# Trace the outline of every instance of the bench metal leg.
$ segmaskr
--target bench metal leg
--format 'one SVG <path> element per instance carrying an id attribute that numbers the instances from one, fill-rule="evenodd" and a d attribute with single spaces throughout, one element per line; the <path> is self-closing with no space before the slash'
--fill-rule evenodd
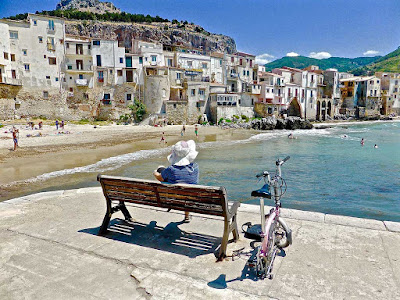
<path id="1" fill-rule="evenodd" d="M 226 252 L 229 236 L 230 231 L 229 228 L 230 227 L 229 220 L 225 220 L 224 223 L 224 230 L 223 237 L 221 243 L 218 259 L 218 261 L 222 261 L 226 256 Z"/>
<path id="2" fill-rule="evenodd" d="M 125 220 L 132 220 L 132 218 L 127 208 L 126 207 L 124 202 L 120 201 L 119 205 L 118 206 L 121 211 L 123 214 L 125 218 Z"/>
<path id="3" fill-rule="evenodd" d="M 103 222 L 98 233 L 98 235 L 104 235 L 107 231 L 108 226 L 111 218 L 111 213 L 106 212 L 105 217 L 104 216 Z"/>
<path id="4" fill-rule="evenodd" d="M 232 225 L 232 231 L 235 243 L 239 238 L 239 235 L 237 225 L 236 219 L 236 215 L 232 217 L 232 222 L 231 227 Z"/>

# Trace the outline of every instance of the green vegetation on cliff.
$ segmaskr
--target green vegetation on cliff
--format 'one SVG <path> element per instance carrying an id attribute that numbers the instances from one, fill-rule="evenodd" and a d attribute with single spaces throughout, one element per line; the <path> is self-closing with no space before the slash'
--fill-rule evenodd
<path id="1" fill-rule="evenodd" d="M 53 10 L 51 11 L 36 11 L 36 14 L 58 17 L 62 17 L 67 19 L 82 20 L 97 20 L 104 21 L 127 22 L 145 22 L 149 23 L 154 22 L 168 22 L 170 20 L 159 17 L 160 16 L 153 17 L 149 15 L 146 16 L 142 14 L 132 14 L 124 12 L 120 13 L 113 13 L 107 12 L 103 14 L 99 14 L 91 12 L 85 12 L 77 10 Z M 19 15 L 9 17 L 9 19 L 16 20 L 21 20 L 26 19 L 28 14 L 17 14 Z"/>
<path id="2" fill-rule="evenodd" d="M 380 58 L 374 62 L 365 66 L 356 69 L 351 72 L 357 76 L 362 75 L 371 75 L 375 73 L 376 72 L 392 72 L 399 73 L 400 71 L 400 46 L 398 49 Z"/>
<path id="3" fill-rule="evenodd" d="M 284 57 L 280 59 L 276 60 L 265 65 L 267 71 L 285 66 L 289 67 L 302 69 L 307 67 L 311 65 L 315 65 L 319 66 L 319 68 L 324 70 L 330 68 L 334 68 L 341 72 L 346 72 L 366 65 L 376 61 L 380 58 L 380 56 L 372 57 L 345 58 L 337 57 L 332 57 L 325 59 L 318 59 L 301 56 L 295 57 Z"/>

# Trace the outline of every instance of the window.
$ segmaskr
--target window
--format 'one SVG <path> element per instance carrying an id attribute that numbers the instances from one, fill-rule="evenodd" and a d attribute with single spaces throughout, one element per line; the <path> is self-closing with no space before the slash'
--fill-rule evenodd
<path id="1" fill-rule="evenodd" d="M 72 70 L 72 65 L 68 65 L 67 68 L 68 70 Z"/>
<path id="2" fill-rule="evenodd" d="M 94 40 L 93 43 L 93 45 L 100 46 L 100 41 L 98 40 Z"/>
<path id="3" fill-rule="evenodd" d="M 192 61 L 187 61 L 187 64 L 190 69 L 192 66 Z"/>
<path id="4" fill-rule="evenodd" d="M 25 71 L 29 71 L 30 69 L 30 68 L 29 64 L 24 64 Z"/>
<path id="5" fill-rule="evenodd" d="M 220 60 L 220 66 L 222 66 L 222 60 Z"/>
<path id="6" fill-rule="evenodd" d="M 44 99 L 48 99 L 49 96 L 48 91 L 43 91 L 43 97 Z"/>
<path id="7" fill-rule="evenodd" d="M 55 50 L 55 46 L 54 39 L 53 37 L 48 37 L 47 40 L 47 50 L 53 51 Z"/>
<path id="8" fill-rule="evenodd" d="M 18 31 L 9 31 L 10 37 L 10 39 L 18 39 Z"/>
<path id="9" fill-rule="evenodd" d="M 167 63 L 170 68 L 172 65 L 172 61 L 173 63 L 172 59 L 168 59 L 168 63 Z"/>
<path id="10" fill-rule="evenodd" d="M 15 54 L 11 54 L 11 61 L 15 61 Z"/>
<path id="11" fill-rule="evenodd" d="M 24 56 L 28 55 L 27 54 L 27 49 L 23 49 L 22 51 Z"/>
<path id="12" fill-rule="evenodd" d="M 244 69 L 243 74 L 244 77 L 246 75 L 246 71 Z"/>
<path id="13" fill-rule="evenodd" d="M 105 101 L 106 100 L 110 100 L 110 94 L 109 93 L 105 93 L 104 96 Z"/>
<path id="14" fill-rule="evenodd" d="M 4 52 L 4 59 L 7 60 L 9 59 L 8 53 L 6 52 Z"/>
<path id="15" fill-rule="evenodd" d="M 54 21 L 55 20 L 49 20 L 48 23 L 48 29 L 54 31 L 55 30 Z"/>
<path id="16" fill-rule="evenodd" d="M 44 59 L 46 59 L 46 57 L 48 56 L 44 55 Z"/>
<path id="17" fill-rule="evenodd" d="M 125 59 L 125 63 L 126 67 L 131 68 L 132 66 L 132 57 L 128 56 L 130 57 L 126 57 Z"/>
<path id="18" fill-rule="evenodd" d="M 123 76 L 123 74 L 122 70 L 117 70 L 117 76 Z"/>
<path id="19" fill-rule="evenodd" d="M 132 94 L 126 94 L 126 101 L 131 101 L 132 99 Z"/>
<path id="20" fill-rule="evenodd" d="M 207 69 L 208 66 L 207 63 L 202 63 L 202 67 L 203 69 Z"/>
<path id="21" fill-rule="evenodd" d="M 46 76 L 46 79 L 50 79 L 50 76 Z"/>
<path id="22" fill-rule="evenodd" d="M 243 63 L 243 59 L 241 57 L 240 61 L 240 65 L 244 64 Z"/>
<path id="23" fill-rule="evenodd" d="M 249 76 L 249 71 L 247 71 L 247 76 Z"/>
<path id="24" fill-rule="evenodd" d="M 79 74 L 79 79 L 84 79 L 83 74 Z"/>
<path id="25" fill-rule="evenodd" d="M 55 81 L 58 82 L 59 80 L 59 78 L 57 77 L 55 77 Z"/>
<path id="26" fill-rule="evenodd" d="M 123 57 L 120 57 L 119 60 L 120 63 L 123 63 Z"/>
<path id="27" fill-rule="evenodd" d="M 191 96 L 195 96 L 195 89 L 191 89 Z"/>
<path id="28" fill-rule="evenodd" d="M 231 57 L 231 61 L 233 64 L 234 61 L 234 57 Z"/>
<path id="29" fill-rule="evenodd" d="M 101 55 L 96 55 L 97 66 L 101 66 L 102 65 L 101 60 Z"/>
<path id="30" fill-rule="evenodd" d="M 11 70 L 13 80 L 14 79 L 16 79 L 16 70 Z"/>
<path id="31" fill-rule="evenodd" d="M 176 79 L 181 79 L 181 73 L 176 73 Z"/>
<path id="32" fill-rule="evenodd" d="M 151 58 L 152 62 L 157 62 L 157 56 L 156 55 L 152 55 Z"/>
<path id="33" fill-rule="evenodd" d="M 143 57 L 139 57 L 139 64 L 143 64 Z"/>
<path id="34" fill-rule="evenodd" d="M 48 57 L 49 63 L 51 65 L 56 65 L 56 57 Z"/>
<path id="35" fill-rule="evenodd" d="M 43 37 L 42 36 L 38 36 L 39 43 L 43 43 Z"/>
<path id="36" fill-rule="evenodd" d="M 199 94 L 200 96 L 204 96 L 205 92 L 204 90 L 200 89 L 199 90 Z"/>
<path id="37" fill-rule="evenodd" d="M 73 88 L 71 86 L 69 89 L 70 92 L 73 92 Z"/>
<path id="38" fill-rule="evenodd" d="M 98 81 L 100 82 L 104 82 L 104 75 L 103 71 L 98 71 Z"/>

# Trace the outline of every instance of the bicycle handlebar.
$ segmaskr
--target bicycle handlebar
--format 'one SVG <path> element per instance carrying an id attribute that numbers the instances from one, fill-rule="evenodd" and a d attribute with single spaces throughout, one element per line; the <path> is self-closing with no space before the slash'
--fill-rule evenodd
<path id="1" fill-rule="evenodd" d="M 281 165 L 290 159 L 290 156 L 286 156 L 283 160 L 278 159 L 276 162 L 276 165 L 279 166 Z M 262 177 L 266 177 L 270 174 L 269 173 L 268 171 L 264 171 L 264 172 L 256 174 L 257 179 L 258 178 Z"/>

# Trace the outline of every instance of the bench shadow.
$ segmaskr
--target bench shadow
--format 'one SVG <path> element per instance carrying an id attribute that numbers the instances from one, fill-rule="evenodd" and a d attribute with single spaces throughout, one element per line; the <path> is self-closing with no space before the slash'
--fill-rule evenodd
<path id="1" fill-rule="evenodd" d="M 218 250 L 222 239 L 217 237 L 203 234 L 191 233 L 181 230 L 178 226 L 185 223 L 183 221 L 177 222 L 171 222 L 164 227 L 158 226 L 156 221 L 152 221 L 148 224 L 116 218 L 111 221 L 107 232 L 103 237 L 113 240 L 169 252 L 186 256 L 191 258 L 212 253 L 216 254 Z M 80 232 L 97 235 L 100 227 L 81 229 Z"/>

